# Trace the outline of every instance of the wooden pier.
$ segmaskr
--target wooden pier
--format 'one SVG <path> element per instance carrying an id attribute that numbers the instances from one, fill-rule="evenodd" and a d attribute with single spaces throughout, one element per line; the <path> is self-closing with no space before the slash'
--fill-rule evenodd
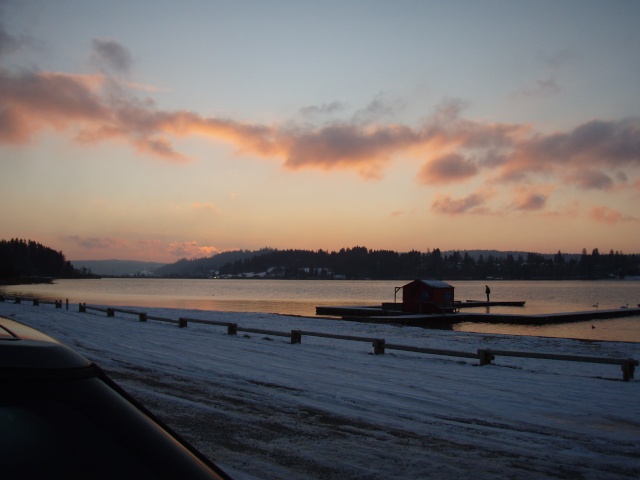
<path id="1" fill-rule="evenodd" d="M 528 325 L 546 325 L 579 322 L 602 319 L 607 319 L 640 316 L 640 308 L 603 309 L 599 310 L 528 315 L 522 314 L 502 314 L 461 312 L 457 313 L 431 314 L 408 314 L 400 311 L 384 309 L 380 307 L 316 307 L 316 315 L 328 317 L 339 317 L 344 320 L 375 323 L 386 323 L 419 326 L 436 326 L 440 327 L 465 322 Z"/>

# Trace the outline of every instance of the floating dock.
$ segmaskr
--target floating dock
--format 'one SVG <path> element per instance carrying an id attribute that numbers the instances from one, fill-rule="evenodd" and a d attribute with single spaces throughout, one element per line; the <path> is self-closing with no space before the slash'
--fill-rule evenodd
<path id="1" fill-rule="evenodd" d="M 465 322 L 528 325 L 544 325 L 580 322 L 593 320 L 640 316 L 640 308 L 625 308 L 529 315 L 519 314 L 465 313 L 425 314 L 408 314 L 396 309 L 391 309 L 384 305 L 380 307 L 370 306 L 334 306 L 316 307 L 316 315 L 322 316 L 339 317 L 343 320 L 371 323 L 384 323 L 430 327 L 428 326 L 439 327 Z M 495 302 L 478 302 L 475 306 L 494 306 Z"/>
<path id="2" fill-rule="evenodd" d="M 480 307 L 503 306 L 511 306 L 524 307 L 526 302 L 527 301 L 495 301 L 473 300 L 466 300 L 466 303 L 461 302 L 457 303 L 458 308 L 469 308 Z"/>

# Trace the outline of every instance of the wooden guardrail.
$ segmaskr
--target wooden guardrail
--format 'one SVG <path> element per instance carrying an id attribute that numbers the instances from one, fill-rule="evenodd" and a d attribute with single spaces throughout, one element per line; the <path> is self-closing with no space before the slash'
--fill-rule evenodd
<path id="1" fill-rule="evenodd" d="M 116 312 L 121 313 L 129 314 L 137 316 L 140 322 L 145 322 L 149 320 L 158 321 L 181 325 L 179 320 L 150 315 L 145 312 L 109 307 L 103 307 L 93 306 L 81 303 L 79 306 L 79 312 L 84 313 L 89 310 L 104 312 L 109 317 L 114 317 Z"/>
<path id="2" fill-rule="evenodd" d="M 372 343 L 374 355 L 384 354 L 387 349 L 435 355 L 451 356 L 456 357 L 478 359 L 480 366 L 490 365 L 496 356 L 504 356 L 579 362 L 621 365 L 623 376 L 623 381 L 628 381 L 634 377 L 635 367 L 639 366 L 640 362 L 633 359 L 619 359 L 542 353 L 538 352 L 523 352 L 483 349 L 479 349 L 475 352 L 468 352 L 410 346 L 395 344 L 387 344 L 385 339 L 378 338 L 351 336 L 299 330 L 293 330 L 287 332 L 239 327 L 236 323 L 181 317 L 177 323 L 182 328 L 186 328 L 189 323 L 195 323 L 221 326 L 225 326 L 229 335 L 235 335 L 239 332 L 255 333 L 290 338 L 291 344 L 302 343 L 302 336 L 320 337 L 340 340 Z M 139 315 L 141 320 L 144 313 L 121 309 L 107 309 L 107 315 L 113 316 L 116 311 L 124 313 Z M 87 307 L 85 304 L 84 308 L 90 308 L 99 309 L 96 307 Z"/>
<path id="3" fill-rule="evenodd" d="M 634 378 L 635 368 L 640 365 L 639 361 L 632 358 L 624 359 L 532 352 L 485 349 L 479 349 L 475 352 L 470 352 L 418 347 L 396 344 L 389 344 L 382 338 L 363 337 L 298 330 L 292 330 L 288 332 L 241 327 L 235 323 L 182 317 L 177 320 L 168 318 L 149 315 L 145 312 L 109 307 L 95 306 L 79 303 L 79 312 L 85 313 L 89 310 L 103 312 L 109 317 L 113 317 L 117 313 L 136 315 L 141 322 L 152 320 L 176 324 L 181 328 L 186 328 L 191 323 L 226 327 L 228 335 L 235 335 L 239 332 L 253 333 L 290 338 L 290 344 L 297 344 L 302 343 L 302 336 L 308 336 L 369 343 L 373 346 L 373 354 L 378 355 L 385 354 L 385 350 L 398 350 L 433 355 L 454 356 L 452 357 L 479 359 L 479 366 L 491 365 L 497 356 L 514 357 L 588 363 L 621 365 L 624 382 Z M 33 305 L 37 306 L 43 303 L 55 304 L 56 308 L 62 308 L 62 301 L 48 302 L 43 302 L 33 299 Z M 14 297 L 14 303 L 21 304 L 21 299 Z M 5 301 L 5 297 L 0 296 L 0 302 Z"/>
<path id="4" fill-rule="evenodd" d="M 47 305 L 45 304 L 53 305 L 57 308 L 62 308 L 63 302 L 62 300 L 46 301 L 41 300 L 37 298 L 17 297 L 12 297 L 14 304 L 20 304 L 24 301 L 25 302 L 32 302 L 32 306 Z M 2 295 L 0 295 L 0 303 L 5 301 L 10 299 Z M 68 298 L 66 301 L 67 308 L 68 310 Z"/>
<path id="5" fill-rule="evenodd" d="M 620 365 L 623 373 L 623 380 L 626 381 L 634 377 L 635 367 L 639 366 L 640 362 L 631 358 L 627 359 L 621 359 L 572 355 L 556 354 L 536 352 L 509 351 L 486 349 L 478 349 L 478 355 L 481 366 L 490 364 L 494 360 L 496 356 L 503 356 L 554 360 L 563 361 Z"/>

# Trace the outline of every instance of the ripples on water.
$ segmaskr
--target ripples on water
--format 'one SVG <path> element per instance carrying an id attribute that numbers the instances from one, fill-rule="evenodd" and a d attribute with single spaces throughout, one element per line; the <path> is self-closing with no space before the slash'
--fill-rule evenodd
<path id="1" fill-rule="evenodd" d="M 308 316 L 315 316 L 315 306 L 350 305 L 379 305 L 383 302 L 393 302 L 395 289 L 411 281 L 355 281 L 227 280 L 111 279 L 95 280 L 59 280 L 52 284 L 1 287 L 0 291 L 9 296 L 21 295 L 47 299 L 69 299 L 71 304 L 83 303 L 119 306 L 134 306 L 248 312 L 261 312 Z M 526 307 L 491 307 L 491 313 L 516 313 L 537 314 L 620 308 L 624 306 L 636 307 L 640 301 L 640 281 L 450 281 L 455 288 L 455 300 L 484 299 L 484 284 L 489 283 L 492 291 L 491 300 L 526 300 Z M 640 342 L 640 317 L 623 318 L 538 327 L 467 323 L 457 325 L 454 329 L 465 331 L 578 338 L 598 340 L 620 340 Z M 402 292 L 398 291 L 396 301 L 402 302 Z M 487 309 L 473 309 L 482 314 Z"/>

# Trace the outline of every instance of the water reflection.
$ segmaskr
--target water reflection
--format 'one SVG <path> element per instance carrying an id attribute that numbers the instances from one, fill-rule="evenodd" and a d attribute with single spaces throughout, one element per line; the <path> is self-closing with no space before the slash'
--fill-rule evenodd
<path id="1" fill-rule="evenodd" d="M 548 337 L 571 338 L 592 341 L 602 340 L 617 341 L 640 342 L 640 317 L 630 317 L 620 319 L 598 320 L 583 322 L 537 326 L 527 325 L 501 324 L 472 323 L 467 322 L 454 325 L 454 331 L 481 333 L 513 335 L 522 335 Z"/>

